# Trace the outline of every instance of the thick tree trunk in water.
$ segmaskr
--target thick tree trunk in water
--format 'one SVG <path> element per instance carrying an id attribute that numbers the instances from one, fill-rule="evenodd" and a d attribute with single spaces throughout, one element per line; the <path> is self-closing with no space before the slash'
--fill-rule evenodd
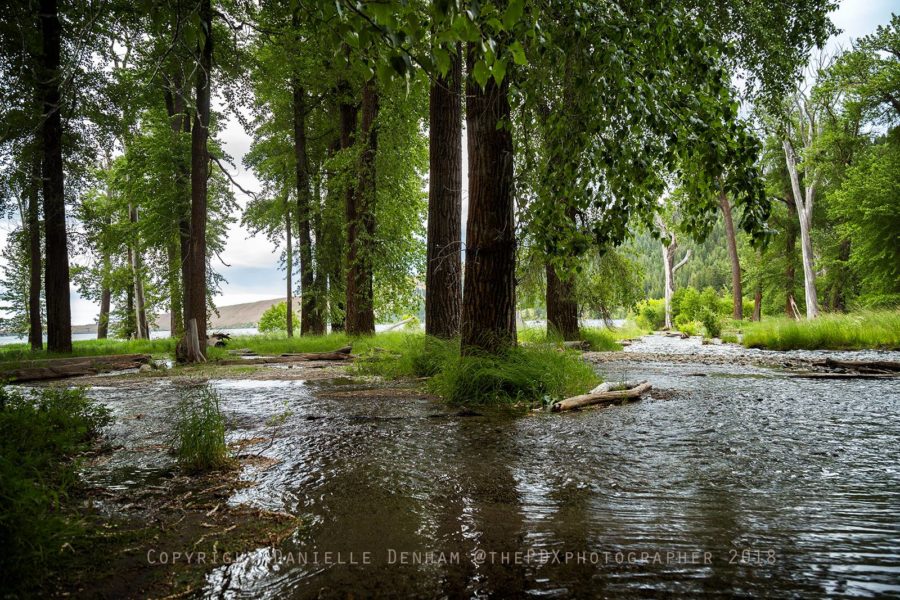
<path id="1" fill-rule="evenodd" d="M 318 306 L 321 301 L 316 289 L 311 232 L 311 199 L 309 167 L 305 126 L 306 92 L 295 79 L 292 83 L 293 113 L 293 125 L 297 202 L 298 238 L 298 250 L 300 266 L 301 294 L 301 335 L 319 335 L 324 333 L 325 325 L 321 317 L 322 313 Z"/>
<path id="2" fill-rule="evenodd" d="M 546 295 L 547 323 L 548 335 L 552 332 L 560 336 L 566 341 L 579 340 L 578 306 L 575 297 L 574 282 L 569 274 L 564 278 L 560 277 L 552 264 L 549 261 L 546 265 Z"/>
<path id="3" fill-rule="evenodd" d="M 29 325 L 29 343 L 32 351 L 43 350 L 43 331 L 41 309 L 41 269 L 42 263 L 41 251 L 40 208 L 41 164 L 39 156 L 35 155 L 32 161 L 31 175 L 28 190 L 27 225 L 29 256 L 29 286 L 28 303 Z"/>
<path id="4" fill-rule="evenodd" d="M 451 59 L 451 66 L 447 75 L 437 77 L 431 85 L 429 112 L 429 156 L 430 160 L 426 282 L 425 291 L 425 334 L 446 338 L 455 337 L 459 332 L 462 289 L 461 266 L 462 150 L 461 91 L 461 52 L 458 44 Z"/>
<path id="5" fill-rule="evenodd" d="M 67 242 L 62 151 L 62 124 L 60 112 L 60 75 L 61 29 L 58 11 L 57 0 L 41 0 L 39 6 L 42 46 L 39 88 L 43 106 L 42 140 L 43 150 L 43 192 L 45 231 L 45 279 L 48 341 L 47 347 L 50 352 L 72 352 L 72 342 L 70 298 L 70 277 Z"/>
<path id="6" fill-rule="evenodd" d="M 292 275 L 293 271 L 292 248 L 292 226 L 290 209 L 286 206 L 285 213 L 286 241 L 286 329 L 287 337 L 293 337 L 293 298 Z M 301 327 L 301 335 L 302 333 L 302 325 Z"/>
<path id="7" fill-rule="evenodd" d="M 811 240 L 811 225 L 816 188 L 814 180 L 807 183 L 804 197 L 800 184 L 796 157 L 790 141 L 784 139 L 783 144 L 787 166 L 791 181 L 793 195 L 799 219 L 801 238 L 801 251 L 804 274 L 804 285 L 807 319 L 817 318 L 819 312 L 816 287 L 816 276 L 813 264 L 814 255 Z"/>
<path id="8" fill-rule="evenodd" d="M 197 338 L 204 342 L 200 347 L 200 356 L 193 356 L 193 352 L 188 352 L 187 362 L 197 362 L 205 360 L 205 342 L 207 338 L 206 273 L 207 186 L 209 163 L 208 145 L 213 42 L 212 35 L 212 12 L 210 0 L 201 0 L 199 10 L 200 20 L 205 33 L 196 78 L 196 110 L 191 141 L 191 202 L 189 278 L 184 284 L 188 291 L 189 317 L 185 323 L 195 320 Z"/>
<path id="9" fill-rule="evenodd" d="M 725 225 L 726 233 L 726 238 L 731 265 L 732 281 L 733 307 L 733 318 L 737 320 L 743 320 L 742 284 L 741 273 L 736 238 L 731 205 L 726 195 L 723 190 L 720 194 L 719 199 Z"/>
<path id="10" fill-rule="evenodd" d="M 363 146 L 358 163 L 358 179 L 356 191 L 346 209 L 348 233 L 347 237 L 348 249 L 346 320 L 346 332 L 352 335 L 366 335 L 375 333 L 373 297 L 373 244 L 375 225 L 373 212 L 376 192 L 375 160 L 377 149 L 377 131 L 375 123 L 378 110 L 378 96 L 373 78 L 364 84 L 362 96 L 360 133 Z"/>
<path id="11" fill-rule="evenodd" d="M 508 77 L 499 86 L 490 78 L 483 90 L 471 76 L 466 83 L 469 175 L 469 197 L 462 320 L 462 354 L 480 351 L 497 352 L 516 344 L 515 281 L 515 231 L 513 185 L 513 144 L 509 127 L 510 109 L 508 97 Z M 475 49 L 471 47 L 467 50 L 469 73 L 474 67 Z"/>

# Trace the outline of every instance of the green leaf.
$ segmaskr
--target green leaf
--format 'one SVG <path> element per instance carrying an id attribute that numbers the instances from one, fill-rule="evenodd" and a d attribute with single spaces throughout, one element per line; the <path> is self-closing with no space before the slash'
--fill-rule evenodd
<path id="1" fill-rule="evenodd" d="M 475 79 L 481 88 L 484 88 L 490 76 L 490 72 L 487 66 L 483 60 L 479 60 L 475 65 L 473 72 Z"/>
<path id="2" fill-rule="evenodd" d="M 524 12 L 524 0 L 510 0 L 506 10 L 503 16 L 503 24 L 507 30 L 512 30 L 515 25 L 521 20 Z"/>
<path id="3" fill-rule="evenodd" d="M 448 73 L 451 65 L 450 54 L 444 49 L 437 46 L 434 50 L 434 58 L 439 72 L 443 77 Z"/>
<path id="4" fill-rule="evenodd" d="M 506 59 L 496 60 L 493 65 L 492 70 L 492 74 L 497 84 L 501 84 L 506 75 L 507 67 L 507 63 Z"/>
<path id="5" fill-rule="evenodd" d="M 523 65 L 527 64 L 527 60 L 524 49 L 518 41 L 514 41 L 509 47 L 509 50 L 512 55 L 514 62 L 518 65 Z"/>

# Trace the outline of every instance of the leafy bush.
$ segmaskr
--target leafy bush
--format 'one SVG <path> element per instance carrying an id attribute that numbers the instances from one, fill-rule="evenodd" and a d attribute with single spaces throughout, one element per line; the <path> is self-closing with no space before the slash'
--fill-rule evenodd
<path id="1" fill-rule="evenodd" d="M 109 409 L 91 401 L 82 389 L 46 388 L 26 394 L 8 387 L 0 387 L 0 548 L 0 587 L 6 592 L 29 587 L 52 562 L 60 557 L 60 548 L 80 532 L 82 526 L 75 520 L 68 518 L 63 510 L 70 499 L 70 493 L 79 487 L 78 456 L 90 448 L 101 432 L 111 421 Z"/>
<path id="2" fill-rule="evenodd" d="M 662 299 L 647 299 L 638 303 L 635 310 L 636 314 L 635 320 L 638 326 L 646 330 L 658 330 L 664 327 L 665 323 L 665 301 Z"/>
<path id="3" fill-rule="evenodd" d="M 706 332 L 706 337 L 713 338 L 720 337 L 722 326 L 721 318 L 719 314 L 707 308 L 704 308 L 701 313 L 700 320 Z"/>
<path id="4" fill-rule="evenodd" d="M 229 467 L 231 463 L 225 439 L 225 421 L 220 409 L 220 400 L 216 391 L 207 386 L 195 386 L 189 388 L 182 393 L 176 412 L 173 451 L 180 466 L 188 472 L 202 472 Z"/>
<path id="5" fill-rule="evenodd" d="M 273 305 L 261 315 L 257 328 L 261 333 L 280 332 L 285 332 L 287 329 L 286 319 L 287 319 L 287 302 L 281 302 Z"/>
<path id="6" fill-rule="evenodd" d="M 512 348 L 501 355 L 479 355 L 455 357 L 445 363 L 442 369 L 429 383 L 429 389 L 452 403 L 474 405 L 549 402 L 573 395 L 584 393 L 599 383 L 600 379 L 589 364 L 581 360 L 577 352 L 563 351 L 551 345 Z"/>
<path id="7" fill-rule="evenodd" d="M 697 335 L 699 325 L 696 321 L 689 318 L 684 314 L 680 314 L 675 318 L 674 325 L 677 330 L 690 336 Z"/>

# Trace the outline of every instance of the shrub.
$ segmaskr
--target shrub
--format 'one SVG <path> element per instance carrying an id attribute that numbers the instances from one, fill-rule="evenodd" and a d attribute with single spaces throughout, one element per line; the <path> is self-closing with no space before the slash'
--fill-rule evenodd
<path id="1" fill-rule="evenodd" d="M 672 310 L 673 318 L 677 320 L 678 316 L 685 316 L 685 322 L 695 320 L 699 317 L 700 301 L 700 294 L 694 287 L 684 287 L 676 290 L 672 299 Z"/>
<path id="2" fill-rule="evenodd" d="M 220 409 L 220 400 L 218 394 L 209 386 L 192 386 L 183 392 L 176 411 L 173 451 L 180 466 L 188 472 L 202 472 L 229 467 L 231 463 L 225 440 L 225 421 Z"/>
<path id="3" fill-rule="evenodd" d="M 713 338 L 720 336 L 722 327 L 720 314 L 706 308 L 701 312 L 700 319 L 702 324 L 706 332 L 706 337 Z"/>
<path id="4" fill-rule="evenodd" d="M 677 330 L 690 336 L 697 335 L 699 325 L 695 320 L 688 318 L 686 315 L 682 314 L 675 318 L 674 325 Z"/>
<path id="5" fill-rule="evenodd" d="M 638 303 L 635 310 L 636 314 L 635 320 L 638 326 L 647 330 L 658 330 L 665 326 L 665 303 L 664 299 L 647 299 Z"/>
<path id="6" fill-rule="evenodd" d="M 81 389 L 45 388 L 27 395 L 8 387 L 0 387 L 0 548 L 0 587 L 6 592 L 28 588 L 50 564 L 60 556 L 60 547 L 80 532 L 81 526 L 77 520 L 69 519 L 63 510 L 70 500 L 70 493 L 79 486 L 79 455 L 89 449 L 111 419 L 108 409 L 91 401 Z"/>
<path id="7" fill-rule="evenodd" d="M 286 331 L 287 327 L 286 321 L 287 317 L 287 306 L 286 302 L 281 302 L 270 306 L 261 316 L 257 327 L 260 333 L 281 332 Z"/>

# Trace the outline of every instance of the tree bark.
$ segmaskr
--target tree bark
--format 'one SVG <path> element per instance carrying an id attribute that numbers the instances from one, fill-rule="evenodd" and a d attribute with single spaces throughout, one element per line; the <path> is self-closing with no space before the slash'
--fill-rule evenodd
<path id="1" fill-rule="evenodd" d="M 427 256 L 425 298 L 425 334 L 449 339 L 459 334 L 462 295 L 461 256 L 462 160 L 461 76 L 462 68 L 460 47 L 458 43 L 451 57 L 451 66 L 446 76 L 439 76 L 433 80 L 430 91 L 429 116 L 429 202 L 427 228 Z"/>
<path id="2" fill-rule="evenodd" d="M 290 210 L 286 203 L 285 209 L 286 245 L 286 329 L 287 337 L 293 337 L 293 298 L 292 275 L 293 270 L 292 251 L 292 226 Z"/>
<path id="3" fill-rule="evenodd" d="M 796 207 L 792 201 L 787 201 L 788 213 L 788 222 L 785 228 L 785 285 L 786 291 L 785 306 L 784 312 L 787 317 L 794 318 L 793 301 L 794 291 L 796 284 L 796 268 L 794 259 L 796 246 L 796 232 L 797 216 Z"/>
<path id="4" fill-rule="evenodd" d="M 509 82 L 507 76 L 499 86 L 490 78 L 483 89 L 470 75 L 466 83 L 469 175 L 469 204 L 467 225 L 461 349 L 464 355 L 481 351 L 497 353 L 516 344 L 515 281 L 515 235 L 513 161 L 513 145 L 510 127 Z M 471 44 L 467 50 L 468 72 L 474 68 L 475 47 Z"/>
<path id="5" fill-rule="evenodd" d="M 665 286 L 664 290 L 665 306 L 664 330 L 672 329 L 673 325 L 671 304 L 675 289 L 674 280 L 675 273 L 690 259 L 691 253 L 690 248 L 680 262 L 675 263 L 675 258 L 678 247 L 676 235 L 668 229 L 662 219 L 657 216 L 656 222 L 662 233 L 663 237 L 668 237 L 669 244 L 662 243 L 661 246 L 664 268 Z"/>
<path id="6" fill-rule="evenodd" d="M 567 274 L 565 278 L 559 276 L 553 264 L 548 261 L 546 265 L 546 294 L 547 324 L 548 334 L 554 334 L 562 337 L 565 342 L 579 339 L 578 307 L 575 297 L 575 286 L 572 277 Z"/>
<path id="7" fill-rule="evenodd" d="M 108 331 L 111 296 L 111 291 L 108 285 L 104 283 L 101 290 L 100 310 L 98 318 L 97 335 L 97 339 L 108 339 Z"/>
<path id="8" fill-rule="evenodd" d="M 170 337 L 181 338 L 185 332 L 185 325 L 189 308 L 188 291 L 190 256 L 190 230 L 188 210 L 179 211 L 174 222 L 175 227 L 174 240 L 169 250 Z M 181 133 L 190 133 L 191 127 L 186 105 L 186 90 L 181 75 L 176 71 L 174 75 L 167 79 L 167 85 L 164 89 L 165 102 L 175 144 Z M 188 181 L 189 177 L 189 167 L 179 154 L 175 178 L 180 197 L 184 199 L 185 209 L 189 203 Z"/>
<path id="9" fill-rule="evenodd" d="M 341 332 L 346 330 L 346 304 L 339 299 L 346 298 L 346 275 L 343 268 L 342 261 L 335 261 L 329 277 L 331 289 L 337 288 L 337 292 L 331 292 L 331 298 L 337 298 L 337 310 L 332 310 L 332 315 L 331 332 Z M 345 98 L 340 105 L 340 149 L 346 150 L 352 147 L 355 141 L 357 122 L 357 110 L 356 105 Z M 353 196 L 355 192 L 352 185 L 347 185 L 344 201 L 346 215 L 346 207 L 351 205 L 354 201 Z M 349 94 L 347 85 L 344 81 L 340 86 L 340 92 L 345 95 Z M 344 253 L 344 247 L 338 248 L 341 257 Z"/>
<path id="10" fill-rule="evenodd" d="M 292 83 L 294 152 L 297 195 L 298 249 L 300 268 L 301 296 L 301 335 L 320 335 L 324 333 L 325 326 L 318 305 L 321 300 L 318 296 L 316 288 L 311 231 L 311 194 L 305 123 L 306 101 L 306 90 L 294 79 Z"/>
<path id="11" fill-rule="evenodd" d="M 43 105 L 42 139 L 43 149 L 43 192 L 45 231 L 45 281 L 48 341 L 47 346 L 50 352 L 71 352 L 72 346 L 70 295 L 70 280 L 66 225 L 62 147 L 62 123 L 60 111 L 60 75 L 61 29 L 57 0 L 40 0 L 39 5 L 42 47 L 39 89 Z"/>
<path id="12" fill-rule="evenodd" d="M 27 226 L 29 257 L 29 283 L 28 304 L 29 326 L 29 343 L 32 350 L 38 351 L 43 349 L 43 330 L 41 308 L 41 290 L 42 286 L 41 277 L 42 258 L 41 253 L 40 207 L 41 163 L 38 154 L 33 156 L 28 191 Z"/>
<path id="13" fill-rule="evenodd" d="M 142 264 L 141 251 L 138 242 L 138 237 L 135 232 L 133 239 L 134 241 L 131 256 L 131 264 L 135 297 L 136 325 L 136 337 L 139 339 L 150 339 L 149 329 L 146 312 L 144 290 L 142 272 Z M 137 208 L 129 204 L 129 219 L 132 224 L 136 226 L 138 219 L 138 215 Z"/>
<path id="14" fill-rule="evenodd" d="M 206 280 L 206 267 L 207 184 L 209 167 L 208 138 L 209 132 L 212 58 L 213 49 L 211 0 L 201 0 L 199 9 L 200 21 L 204 31 L 204 37 L 196 78 L 196 105 L 191 142 L 191 203 L 189 277 L 185 286 L 188 291 L 189 316 L 185 323 L 195 320 L 197 338 L 205 342 L 207 335 Z M 187 362 L 205 362 L 205 347 L 201 344 L 198 356 L 193 356 L 194 352 L 188 352 Z"/>
<path id="15" fill-rule="evenodd" d="M 356 190 L 346 208 L 347 227 L 348 259 L 346 297 L 346 332 L 352 335 L 362 335 L 375 334 L 373 295 L 373 245 L 375 229 L 374 208 L 376 189 L 375 161 L 377 150 L 377 134 L 376 121 L 378 109 L 378 95 L 374 78 L 364 84 L 362 96 L 360 132 L 362 147 L 358 162 L 358 177 Z"/>
<path id="16" fill-rule="evenodd" d="M 731 205 L 724 191 L 720 191 L 719 200 L 725 225 L 727 243 L 731 266 L 732 282 L 733 308 L 733 318 L 736 320 L 743 320 L 743 304 L 741 272 Z"/>
<path id="17" fill-rule="evenodd" d="M 785 138 L 783 145 L 795 203 L 799 219 L 801 238 L 801 252 L 804 274 L 804 285 L 807 319 L 813 319 L 817 317 L 819 312 L 816 285 L 816 276 L 813 264 L 814 255 L 811 240 L 811 224 L 816 188 L 814 181 L 807 182 L 805 193 L 805 197 L 800 185 L 796 157 L 791 142 Z"/>
<path id="18" fill-rule="evenodd" d="M 762 291 L 761 285 L 757 284 L 755 291 L 754 304 L 754 308 L 752 317 L 752 321 L 757 322 L 761 320 Z"/>

